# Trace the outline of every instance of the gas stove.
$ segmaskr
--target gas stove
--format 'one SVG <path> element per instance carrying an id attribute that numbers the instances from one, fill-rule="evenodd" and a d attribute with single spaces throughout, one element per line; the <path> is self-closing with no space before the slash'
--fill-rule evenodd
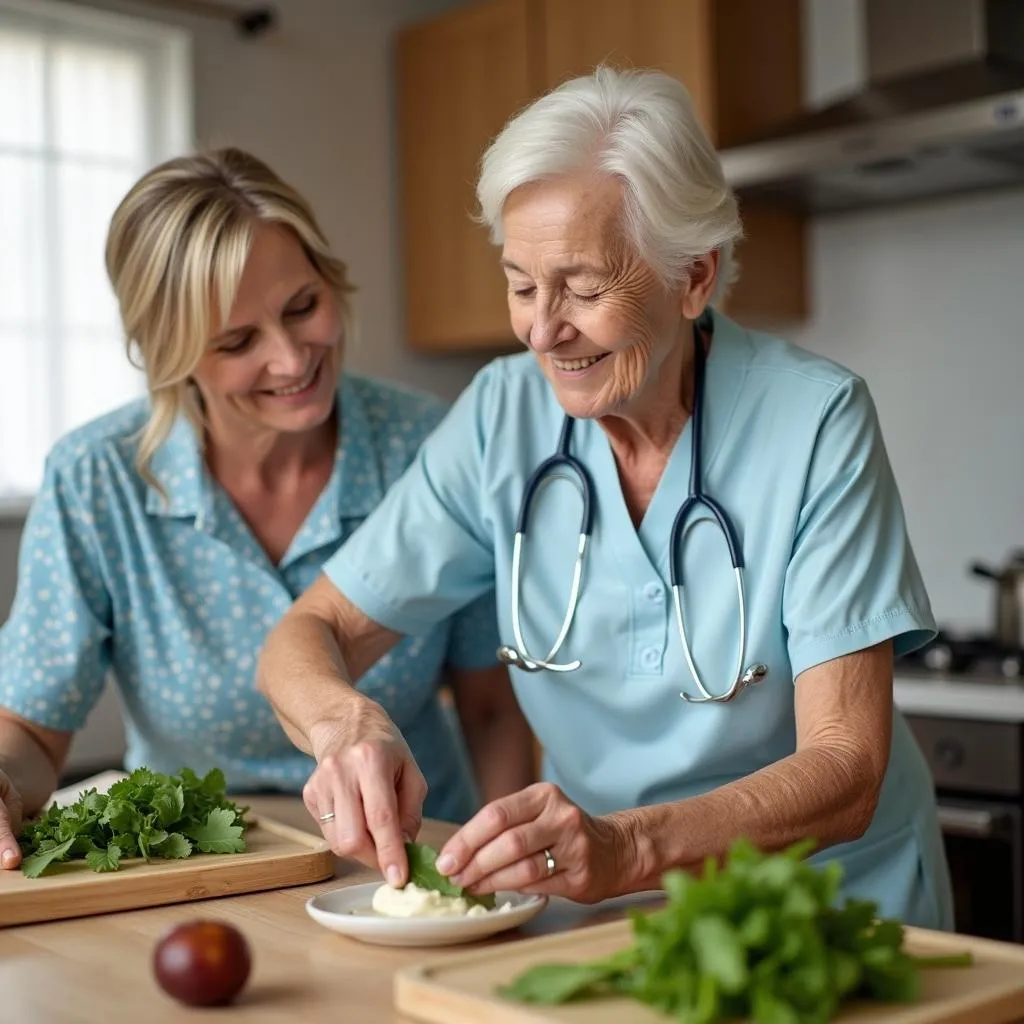
<path id="1" fill-rule="evenodd" d="M 1024 648 L 1003 644 L 987 635 L 958 635 L 941 629 L 934 639 L 916 651 L 896 660 L 896 673 L 903 675 L 958 677 L 988 682 L 1010 681 L 1024 682 Z"/>

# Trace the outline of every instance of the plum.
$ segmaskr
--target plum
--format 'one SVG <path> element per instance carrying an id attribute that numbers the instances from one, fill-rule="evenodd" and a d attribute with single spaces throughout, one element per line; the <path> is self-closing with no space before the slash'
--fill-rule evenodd
<path id="1" fill-rule="evenodd" d="M 153 954 L 153 969 L 159 984 L 166 993 L 180 1002 L 194 1006 L 216 1006 L 228 1004 L 240 993 L 250 975 L 251 957 L 249 945 L 243 934 L 233 926 L 221 921 L 197 919 L 177 924 L 158 941 Z"/>

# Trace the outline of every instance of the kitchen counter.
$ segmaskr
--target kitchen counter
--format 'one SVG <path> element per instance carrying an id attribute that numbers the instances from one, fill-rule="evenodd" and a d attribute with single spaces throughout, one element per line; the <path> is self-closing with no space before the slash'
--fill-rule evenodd
<path id="1" fill-rule="evenodd" d="M 303 905 L 310 896 L 342 886 L 379 880 L 379 873 L 339 859 L 334 879 L 311 885 L 0 930 L 0 1019 L 45 1024 L 142 1020 L 149 1024 L 168 1024 L 191 1020 L 246 1021 L 274 1024 L 299 1020 L 313 1024 L 408 1022 L 392 1010 L 392 976 L 397 969 L 443 956 L 444 950 L 390 948 L 363 944 L 325 929 L 308 916 Z M 235 1005 L 214 1011 L 190 1010 L 176 1003 L 157 986 L 150 961 L 156 941 L 170 926 L 197 917 L 222 919 L 242 930 L 252 947 L 253 965 L 248 983 Z M 539 916 L 519 929 L 485 941 L 503 943 L 615 919 L 645 897 L 633 897 L 587 908 L 555 897 Z M 259 797 L 245 800 L 255 812 L 316 833 L 315 826 L 298 797 Z M 450 825 L 427 821 L 421 834 L 422 841 L 439 847 L 454 829 Z"/>
<path id="2" fill-rule="evenodd" d="M 997 682 L 976 680 L 969 677 L 936 675 L 922 676 L 896 676 L 894 683 L 894 699 L 897 707 L 905 714 L 923 715 L 939 717 L 1023 723 L 1024 719 L 1024 684 L 1016 681 Z"/>

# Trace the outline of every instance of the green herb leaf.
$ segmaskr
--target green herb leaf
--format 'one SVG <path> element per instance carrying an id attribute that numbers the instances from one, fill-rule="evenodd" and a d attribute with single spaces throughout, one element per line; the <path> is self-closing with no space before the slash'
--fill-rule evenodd
<path id="1" fill-rule="evenodd" d="M 192 852 L 192 844 L 183 834 L 174 832 L 168 835 L 166 841 L 162 842 L 154 851 L 154 856 L 171 859 L 178 859 L 188 857 Z"/>
<path id="2" fill-rule="evenodd" d="M 103 850 L 93 850 L 86 854 L 86 859 L 90 867 L 96 872 L 109 872 L 118 870 L 121 853 L 121 848 L 112 842 Z"/>
<path id="3" fill-rule="evenodd" d="M 21 865 L 23 873 L 31 878 L 39 877 L 43 872 L 47 868 L 54 862 L 63 860 L 75 841 L 73 837 L 60 844 L 55 843 L 47 848 L 24 858 Z"/>
<path id="4" fill-rule="evenodd" d="M 694 921 L 690 930 L 690 941 L 694 949 L 699 968 L 704 974 L 714 978 L 723 991 L 730 993 L 739 992 L 747 982 L 746 954 L 738 935 L 725 918 L 717 915 L 703 915 Z"/>
<path id="5" fill-rule="evenodd" d="M 234 824 L 236 815 L 234 811 L 229 809 L 214 809 L 209 812 L 204 822 L 187 830 L 185 834 L 195 841 L 200 851 L 208 853 L 235 853 L 245 851 L 245 842 L 242 838 L 243 826 Z"/>
<path id="6" fill-rule="evenodd" d="M 140 833 L 138 837 L 139 854 L 148 861 L 153 855 L 153 848 L 159 846 L 168 839 L 168 832 L 156 829 L 151 826 L 147 826 Z"/>
<path id="7" fill-rule="evenodd" d="M 845 1000 L 909 1001 L 918 998 L 922 968 L 970 965 L 971 955 L 933 958 L 912 957 L 903 948 L 904 927 L 896 920 L 879 920 L 875 903 L 853 899 L 837 906 L 843 872 L 836 861 L 817 868 L 805 859 L 817 846 L 812 840 L 768 856 L 741 839 L 732 846 L 724 863 L 709 858 L 701 877 L 680 871 L 669 871 L 661 878 L 668 904 L 653 912 L 630 911 L 634 941 L 611 957 L 589 963 L 536 964 L 499 990 L 504 997 L 524 1002 L 552 1004 L 619 994 L 638 1000 L 682 1024 L 710 1024 L 722 1020 L 751 1020 L 761 1024 L 828 1024 Z"/>
<path id="8" fill-rule="evenodd" d="M 579 997 L 601 982 L 608 982 L 617 972 L 617 967 L 605 963 L 589 964 L 562 964 L 554 963 L 540 965 L 523 973 L 511 984 L 499 990 L 500 994 L 511 999 L 528 1003 L 552 1005 L 560 1004 Z"/>
<path id="9" fill-rule="evenodd" d="M 181 818 L 184 807 L 184 798 L 182 786 L 165 786 L 159 789 L 155 794 L 152 801 L 152 805 L 157 814 L 157 819 L 162 828 L 171 825 Z"/>
<path id="10" fill-rule="evenodd" d="M 477 897 L 454 884 L 436 869 L 437 852 L 427 845 L 406 841 L 405 848 L 409 864 L 409 882 L 425 889 L 436 891 L 445 896 L 465 898 L 469 903 L 482 905 L 488 909 L 494 909 L 495 899 L 492 893 Z"/>
<path id="11" fill-rule="evenodd" d="M 222 853 L 242 852 L 245 848 L 243 833 L 250 823 L 244 817 L 246 810 L 226 799 L 224 774 L 216 768 L 201 778 L 186 767 L 176 776 L 167 776 L 142 767 L 111 786 L 105 795 L 89 789 L 75 803 L 64 806 L 52 805 L 36 818 L 24 823 L 18 839 L 23 855 L 22 872 L 30 877 L 38 877 L 59 861 L 83 861 L 95 871 L 118 871 L 127 858 L 140 857 L 184 858 L 192 855 L 195 846 L 186 836 L 192 836 L 199 851 Z"/>

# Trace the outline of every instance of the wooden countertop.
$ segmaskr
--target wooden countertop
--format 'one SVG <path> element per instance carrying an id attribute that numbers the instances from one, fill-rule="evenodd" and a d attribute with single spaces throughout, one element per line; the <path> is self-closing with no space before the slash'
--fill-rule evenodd
<path id="1" fill-rule="evenodd" d="M 445 956 L 445 950 L 389 948 L 365 945 L 322 928 L 307 915 L 303 905 L 311 895 L 345 885 L 377 880 L 380 874 L 339 859 L 333 880 L 313 885 L 0 930 L 0 1019 L 34 1024 L 132 1020 L 155 1024 L 184 1021 L 315 1022 L 371 1024 L 408 1021 L 392 1009 L 392 975 L 398 968 Z M 158 987 L 150 963 L 156 940 L 172 925 L 197 917 L 222 919 L 241 929 L 252 947 L 253 967 L 247 986 L 234 1005 L 214 1010 L 189 1009 L 175 1002 Z M 517 931 L 473 945 L 495 944 L 616 919 L 634 898 L 589 908 L 554 898 L 542 914 Z M 299 799 L 287 797 L 246 798 L 255 812 L 316 833 L 316 827 Z M 438 847 L 453 830 L 451 825 L 427 821 L 419 838 Z"/>

